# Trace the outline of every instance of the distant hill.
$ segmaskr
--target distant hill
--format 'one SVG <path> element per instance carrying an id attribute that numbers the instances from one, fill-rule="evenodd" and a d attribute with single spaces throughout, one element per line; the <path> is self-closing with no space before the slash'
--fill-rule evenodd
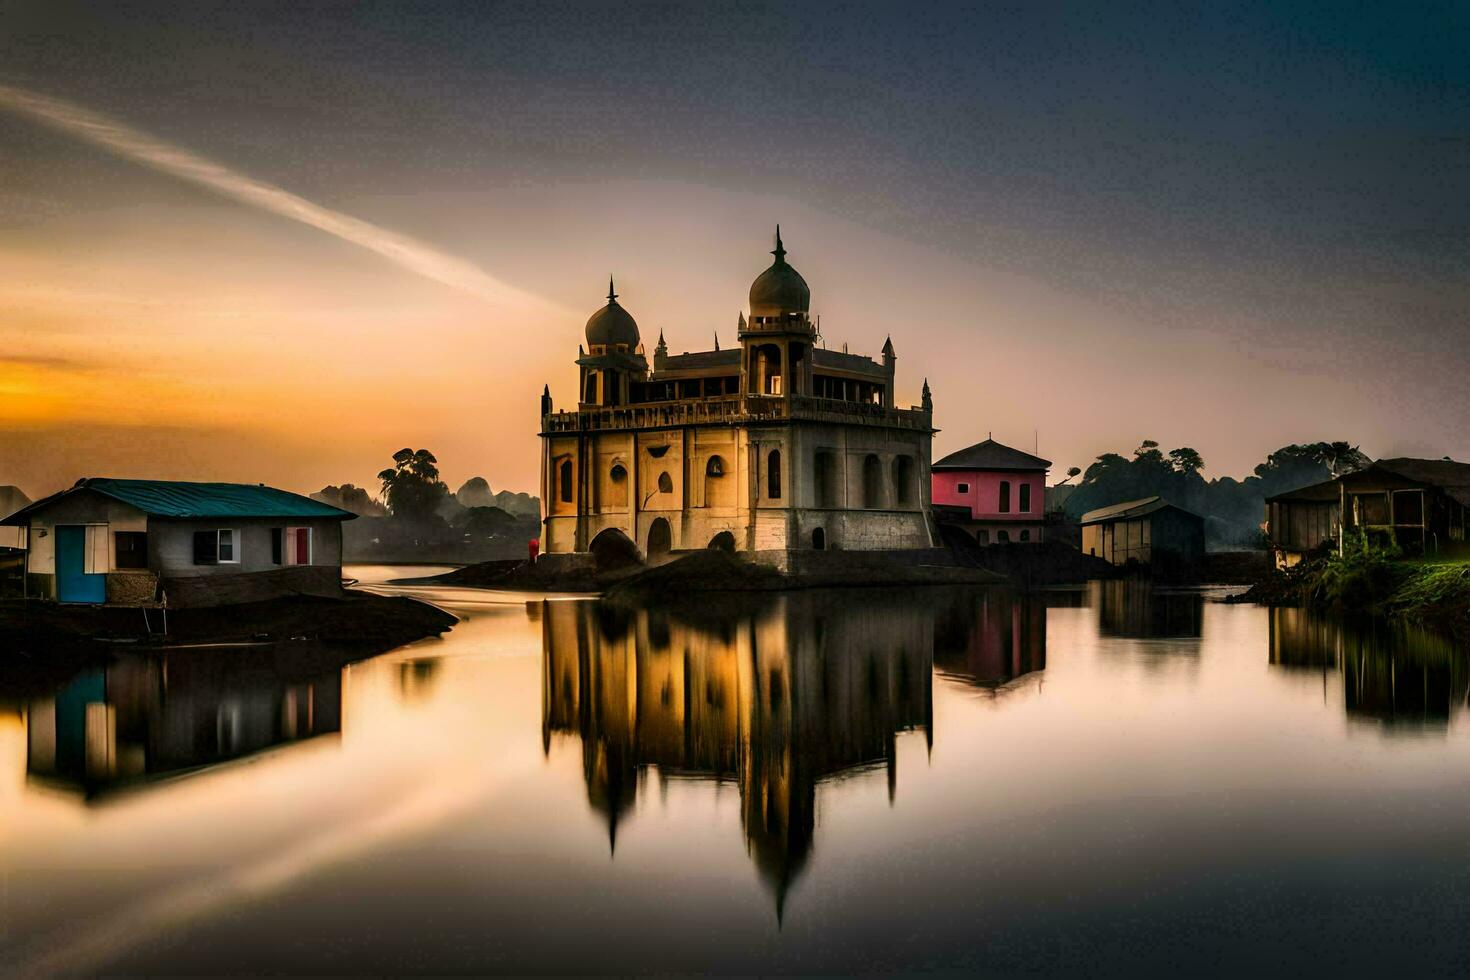
<path id="1" fill-rule="evenodd" d="M 317 500 L 364 517 L 382 517 L 388 514 L 387 508 L 371 496 L 367 490 L 348 483 L 340 486 L 330 485 L 310 495 L 311 499 Z"/>
<path id="2" fill-rule="evenodd" d="M 517 493 L 509 491 L 492 492 L 490 484 L 485 478 L 476 476 L 466 481 L 453 495 L 453 500 L 463 508 L 496 507 L 514 516 L 540 519 L 540 503 L 538 497 L 525 493 Z M 446 512 L 441 510 L 441 516 L 452 521 L 457 511 L 451 505 Z"/>
<path id="3" fill-rule="evenodd" d="M 14 485 L 0 485 L 0 519 L 9 516 L 32 502 L 28 496 Z M 21 528 L 0 527 L 0 550 L 19 548 L 22 541 Z M 0 577 L 5 573 L 0 572 Z"/>
<path id="4" fill-rule="evenodd" d="M 24 492 L 14 485 L 0 485 L 0 520 L 12 514 L 33 502 Z"/>

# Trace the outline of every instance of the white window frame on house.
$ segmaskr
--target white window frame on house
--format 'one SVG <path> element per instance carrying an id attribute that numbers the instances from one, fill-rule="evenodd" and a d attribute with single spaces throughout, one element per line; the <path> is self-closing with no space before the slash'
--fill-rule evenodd
<path id="1" fill-rule="evenodd" d="M 110 542 L 110 526 L 106 524 L 84 524 L 84 551 L 83 574 L 106 574 L 113 570 Z"/>
<path id="2" fill-rule="evenodd" d="M 220 528 L 215 530 L 216 536 L 215 564 L 241 564 L 241 536 L 239 530 L 234 528 Z M 231 557 L 227 559 L 222 557 L 221 536 L 226 533 L 231 534 Z"/>
<path id="3" fill-rule="evenodd" d="M 966 482 L 958 482 L 956 485 L 956 492 L 960 494 L 968 494 L 970 491 L 970 484 Z"/>

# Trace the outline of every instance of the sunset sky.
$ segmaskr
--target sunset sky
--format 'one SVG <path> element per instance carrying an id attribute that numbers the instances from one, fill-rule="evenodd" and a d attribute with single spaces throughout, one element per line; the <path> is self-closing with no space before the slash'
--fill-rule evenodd
<path id="1" fill-rule="evenodd" d="M 366 485 L 399 447 L 432 448 L 451 487 L 480 474 L 496 489 L 536 491 L 538 394 L 547 382 L 559 406 L 574 402 L 576 345 L 612 274 L 650 349 L 662 328 L 673 352 L 735 343 L 735 322 L 780 221 L 790 260 L 808 280 L 827 343 L 874 355 L 890 333 L 898 352 L 899 403 L 916 403 L 925 376 L 935 392 L 937 457 L 987 435 L 1054 460 L 1053 474 L 1148 438 L 1201 451 L 1208 476 L 1243 475 L 1270 450 L 1290 442 L 1349 438 L 1371 455 L 1470 456 L 1470 6 L 1374 4 L 1140 5 L 590 5 L 562 10 L 530 4 L 109 4 L 0 0 L 0 479 L 38 497 L 89 475 L 264 481 L 304 492 L 342 481 Z"/>

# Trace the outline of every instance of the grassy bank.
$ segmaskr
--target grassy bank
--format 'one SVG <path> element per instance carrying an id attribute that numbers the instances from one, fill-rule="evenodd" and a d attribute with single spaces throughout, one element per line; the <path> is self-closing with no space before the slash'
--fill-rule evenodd
<path id="1" fill-rule="evenodd" d="M 1334 554 L 1274 573 L 1237 599 L 1271 605 L 1298 605 L 1327 611 L 1383 616 L 1425 626 L 1470 639 L 1470 560 L 1426 561 L 1406 559 L 1394 549 L 1355 541 L 1341 554 Z"/>

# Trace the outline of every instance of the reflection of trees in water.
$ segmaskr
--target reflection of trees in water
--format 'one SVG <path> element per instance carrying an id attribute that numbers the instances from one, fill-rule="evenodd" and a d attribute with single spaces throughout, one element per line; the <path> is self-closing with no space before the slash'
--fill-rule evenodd
<path id="1" fill-rule="evenodd" d="M 1463 708 L 1470 693 L 1470 658 L 1450 641 L 1424 630 L 1371 620 L 1347 621 L 1295 608 L 1270 609 L 1270 663 L 1284 669 L 1313 669 L 1340 672 L 1348 716 L 1378 721 L 1399 729 L 1447 728 L 1452 715 Z"/>
<path id="2" fill-rule="evenodd" d="M 263 668 L 251 656 L 235 657 L 224 651 L 209 651 L 207 655 L 123 655 L 108 666 L 75 677 L 52 697 L 32 699 L 27 705 L 28 775 L 84 792 L 89 798 L 119 785 L 228 761 L 277 745 L 341 730 L 341 672 L 303 677 Z"/>
<path id="3" fill-rule="evenodd" d="M 1088 584 L 1089 605 L 1098 609 L 1100 634 L 1104 636 L 1137 639 L 1198 638 L 1202 637 L 1203 596 L 1197 592 L 1157 589 L 1150 580 L 1129 578 L 1095 581 Z"/>
<path id="4" fill-rule="evenodd" d="M 1046 667 L 1046 598 L 1039 596 L 1017 594 L 1000 590 L 957 593 L 937 610 L 934 629 L 934 659 L 936 668 L 946 675 L 989 690 L 1002 689 L 1016 679 Z"/>
<path id="5" fill-rule="evenodd" d="M 775 893 L 779 913 L 787 891 L 813 847 L 816 783 L 842 773 L 884 766 L 891 795 L 896 789 L 895 745 L 897 732 L 930 727 L 932 618 L 928 608 L 848 594 L 836 600 L 815 594 L 779 597 L 759 611 L 735 614 L 720 627 L 676 620 L 658 610 L 610 611 L 604 603 L 551 603 L 543 609 L 543 741 L 548 747 L 553 732 L 579 735 L 590 804 L 607 819 L 610 847 L 615 847 L 618 827 L 637 800 L 640 767 L 657 766 L 665 777 L 733 780 L 739 785 L 743 827 L 752 858 Z"/>

